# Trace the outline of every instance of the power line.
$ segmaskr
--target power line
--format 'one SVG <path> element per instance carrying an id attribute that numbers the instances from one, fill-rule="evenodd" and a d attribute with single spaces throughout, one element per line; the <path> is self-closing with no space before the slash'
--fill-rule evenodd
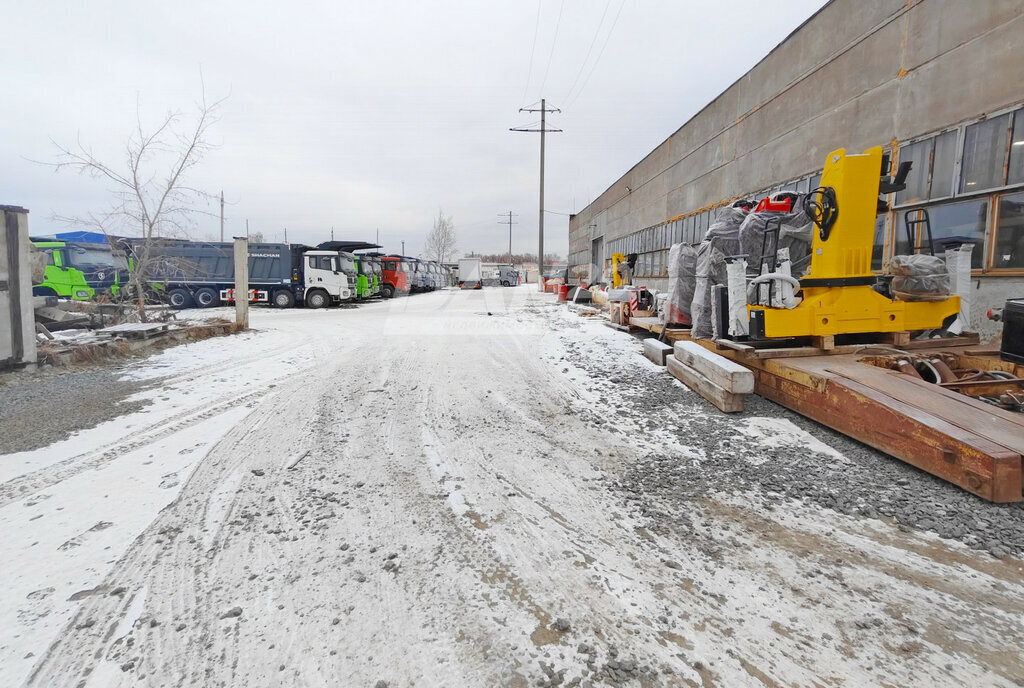
<path id="1" fill-rule="evenodd" d="M 558 18 L 557 17 L 555 30 L 548 61 L 540 89 L 540 92 L 543 93 L 545 88 L 549 70 L 552 62 L 553 55 L 557 42 L 560 24 L 564 8 L 564 0 L 561 0 Z"/>
<path id="2" fill-rule="evenodd" d="M 529 66 L 527 78 L 523 94 L 520 100 L 521 102 L 525 101 L 529 88 L 530 81 L 532 77 L 532 72 L 533 62 L 539 28 L 542 0 L 538 0 L 538 4 L 537 15 L 535 25 L 535 31 L 531 50 Z"/>
<path id="3" fill-rule="evenodd" d="M 612 23 L 601 49 L 588 74 L 583 84 L 572 99 L 572 101 L 565 106 L 568 107 L 578 99 L 580 95 L 584 92 L 587 85 L 602 57 L 605 49 L 613 32 L 626 1 L 622 0 L 618 11 Z"/>
<path id="4" fill-rule="evenodd" d="M 587 64 L 597 39 L 599 35 L 612 0 L 607 0 L 600 20 L 585 57 L 574 79 L 562 102 L 568 102 L 568 98 L 571 94 L 584 70 Z"/>

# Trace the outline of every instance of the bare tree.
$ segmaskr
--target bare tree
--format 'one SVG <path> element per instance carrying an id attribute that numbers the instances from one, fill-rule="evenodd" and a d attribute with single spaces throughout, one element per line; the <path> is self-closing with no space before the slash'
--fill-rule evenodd
<path id="1" fill-rule="evenodd" d="M 79 140 L 73 148 L 54 143 L 59 153 L 58 162 L 48 164 L 58 171 L 70 170 L 102 180 L 110 186 L 112 201 L 105 211 L 82 217 L 62 217 L 57 219 L 98 228 L 109 238 L 115 235 L 138 236 L 131 244 L 131 260 L 129 264 L 129 291 L 137 300 L 140 320 L 145 320 L 145 302 L 151 268 L 155 259 L 154 243 L 163 238 L 188 238 L 190 216 L 203 211 L 196 207 L 196 202 L 212 196 L 188 185 L 186 176 L 213 147 L 207 137 L 209 130 L 219 119 L 219 109 L 225 99 L 208 104 L 204 92 L 193 116 L 187 118 L 180 112 L 170 112 L 152 129 L 145 128 L 138 113 L 136 127 L 126 143 L 122 160 L 115 162 L 102 160 Z"/>
<path id="2" fill-rule="evenodd" d="M 456 238 L 454 226 L 451 216 L 446 216 L 440 208 L 438 215 L 434 221 L 432 229 L 426 238 L 425 253 L 428 258 L 440 264 L 445 263 L 454 256 L 456 249 Z"/>

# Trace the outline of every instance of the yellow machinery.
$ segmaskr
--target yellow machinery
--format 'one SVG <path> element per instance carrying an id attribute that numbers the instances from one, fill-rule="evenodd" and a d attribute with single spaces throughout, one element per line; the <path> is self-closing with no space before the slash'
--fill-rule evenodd
<path id="1" fill-rule="evenodd" d="M 811 194 L 816 207 L 809 273 L 800 280 L 803 300 L 792 309 L 748 305 L 750 335 L 754 338 L 776 338 L 935 329 L 941 327 L 946 319 L 957 314 L 960 308 L 960 297 L 952 296 L 944 300 L 915 302 L 892 300 L 872 288 L 876 281 L 871 264 L 880 189 L 887 193 L 899 188 L 881 176 L 883 152 L 878 146 L 861 154 L 848 155 L 843 148 L 829 154 L 823 173 L 820 188 Z"/>
<path id="2" fill-rule="evenodd" d="M 621 253 L 613 253 L 611 260 L 612 264 L 612 284 L 613 288 L 619 288 L 630 282 L 629 277 L 622 274 L 629 271 L 627 257 Z"/>

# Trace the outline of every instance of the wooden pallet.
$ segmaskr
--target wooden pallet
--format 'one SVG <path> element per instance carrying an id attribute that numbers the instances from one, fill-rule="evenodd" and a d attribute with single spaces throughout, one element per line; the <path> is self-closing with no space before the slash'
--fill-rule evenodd
<path id="1" fill-rule="evenodd" d="M 957 337 L 921 340 L 907 340 L 902 344 L 893 344 L 900 339 L 881 335 L 873 336 L 874 342 L 863 337 L 856 343 L 847 343 L 841 338 L 827 346 L 816 345 L 807 338 L 801 339 L 771 340 L 738 342 L 724 339 L 713 340 L 716 351 L 731 350 L 747 358 L 762 359 L 785 358 L 796 358 L 821 355 L 845 355 L 861 353 L 875 349 L 879 351 L 896 349 L 906 351 L 910 351 L 949 347 L 974 346 L 979 343 L 979 337 L 974 332 Z"/>
<path id="2" fill-rule="evenodd" d="M 659 318 L 655 317 L 638 317 L 634 316 L 629 319 L 629 323 L 632 328 L 644 330 L 660 336 L 665 328 Z M 670 342 L 681 341 L 690 339 L 690 332 L 689 328 L 675 328 L 669 327 L 665 333 L 665 339 Z"/>
<path id="3" fill-rule="evenodd" d="M 146 339 L 164 334 L 169 330 L 169 323 L 124 323 L 97 330 L 96 334 L 100 336 L 113 337 L 121 336 L 126 338 L 135 339 Z"/>

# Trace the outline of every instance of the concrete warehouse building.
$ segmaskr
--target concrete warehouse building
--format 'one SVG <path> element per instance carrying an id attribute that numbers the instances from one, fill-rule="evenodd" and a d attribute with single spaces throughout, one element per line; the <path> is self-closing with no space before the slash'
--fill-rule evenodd
<path id="1" fill-rule="evenodd" d="M 612 252 L 638 253 L 638 283 L 666 289 L 668 248 L 675 242 L 699 243 L 717 209 L 737 198 L 759 198 L 780 190 L 806 191 L 816 186 L 827 154 L 838 147 L 856 153 L 880 144 L 899 161 L 914 160 L 907 190 L 890 197 L 891 212 L 878 217 L 873 266 L 880 271 L 892 256 L 907 251 L 903 216 L 922 207 L 929 211 L 933 236 L 974 238 L 972 326 L 984 335 L 994 335 L 999 329 L 985 318 L 985 310 L 1024 292 L 1024 39 L 1024 0 L 831 0 L 754 67 L 613 184 L 569 221 L 570 276 L 595 282 L 608 267 Z"/>

